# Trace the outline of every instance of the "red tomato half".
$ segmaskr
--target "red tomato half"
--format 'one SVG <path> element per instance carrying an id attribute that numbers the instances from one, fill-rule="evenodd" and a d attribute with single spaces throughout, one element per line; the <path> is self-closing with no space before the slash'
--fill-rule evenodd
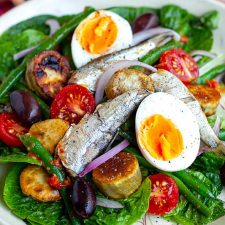
<path id="1" fill-rule="evenodd" d="M 188 83 L 196 79 L 199 75 L 199 69 L 197 64 L 191 56 L 183 50 L 181 49 L 170 49 L 172 50 L 165 51 L 160 57 L 160 64 L 156 66 L 156 67 L 160 69 L 164 69 L 170 72 L 180 79 L 183 83 Z"/>
<path id="2" fill-rule="evenodd" d="M 28 130 L 22 126 L 13 113 L 6 112 L 0 114 L 0 140 L 6 144 L 12 147 L 20 147 L 23 145 L 19 138 L 18 137 L 19 134 L 24 134 L 28 132 Z"/>
<path id="3" fill-rule="evenodd" d="M 149 176 L 152 186 L 152 191 L 150 196 L 149 207 L 148 211 L 153 214 L 158 215 L 163 215 L 169 212 L 176 207 L 179 200 L 179 194 L 178 187 L 175 181 L 170 177 L 166 175 L 162 174 L 157 174 Z"/>
<path id="4" fill-rule="evenodd" d="M 86 113 L 91 113 L 94 111 L 95 107 L 95 103 L 94 98 L 91 92 L 86 89 L 85 87 L 75 84 L 71 85 L 69 85 L 63 88 L 56 96 L 51 106 L 50 113 L 50 117 L 53 118 L 60 118 L 65 120 L 71 123 L 73 123 L 77 124 L 82 118 Z"/>

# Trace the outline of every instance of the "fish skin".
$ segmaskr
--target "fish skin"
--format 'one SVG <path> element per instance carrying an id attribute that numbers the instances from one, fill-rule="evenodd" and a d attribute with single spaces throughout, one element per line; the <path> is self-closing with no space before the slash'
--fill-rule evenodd
<path id="1" fill-rule="evenodd" d="M 204 143 L 210 147 L 211 147 L 211 151 L 219 152 L 219 153 L 223 152 L 225 155 L 225 147 L 215 134 L 211 127 L 210 126 L 204 113 L 203 112 L 199 103 L 195 98 L 189 91 L 187 87 L 175 76 L 171 73 L 165 70 L 159 69 L 158 72 L 150 75 L 153 80 L 155 89 L 157 91 L 165 92 L 174 96 L 184 102 L 192 112 L 195 116 L 198 122 L 201 138 Z"/>
<path id="2" fill-rule="evenodd" d="M 102 73 L 106 71 L 108 67 L 118 61 L 123 60 L 136 60 L 147 54 L 150 51 L 159 46 L 164 42 L 166 38 L 171 37 L 172 40 L 171 33 L 169 32 L 157 36 L 141 43 L 133 47 L 125 49 L 115 53 L 110 54 L 94 60 L 82 67 L 73 72 L 69 81 L 69 85 L 74 83 L 79 84 L 86 87 L 87 88 L 91 91 L 94 92 L 96 88 L 96 84 L 98 80 Z"/>
<path id="3" fill-rule="evenodd" d="M 97 106 L 97 107 L 93 114 L 87 115 L 81 120 L 79 124 L 70 127 L 66 133 L 64 137 L 59 143 L 57 147 L 57 151 L 60 158 L 63 164 L 67 169 L 71 175 L 75 177 L 81 172 L 82 172 L 86 165 L 89 163 L 100 154 L 101 154 L 104 148 L 106 148 L 117 131 L 117 130 L 128 118 L 131 114 L 138 106 L 144 98 L 148 96 L 151 93 L 149 91 L 143 89 L 139 90 L 135 90 L 127 92 L 121 95 L 110 101 L 108 101 Z"/>

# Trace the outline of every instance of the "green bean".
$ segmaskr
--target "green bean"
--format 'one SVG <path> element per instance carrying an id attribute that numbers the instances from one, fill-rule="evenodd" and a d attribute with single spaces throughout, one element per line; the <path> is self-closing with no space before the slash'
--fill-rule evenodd
<path id="1" fill-rule="evenodd" d="M 62 182 L 65 180 L 65 175 L 62 169 L 56 166 L 52 163 L 53 159 L 53 158 L 51 155 L 42 145 L 37 139 L 31 136 L 23 135 L 19 135 L 19 137 L 23 144 L 26 146 L 27 150 L 32 152 L 36 154 L 42 160 L 48 171 L 52 174 L 57 176 L 61 183 Z M 70 199 L 69 201 L 68 196 L 67 189 L 64 187 L 60 189 L 60 193 L 63 199 L 65 205 L 68 212 L 68 214 L 71 220 L 72 225 L 78 225 L 80 224 L 79 219 L 73 216 L 73 211 L 72 206 L 70 203 Z"/>
<path id="2" fill-rule="evenodd" d="M 119 135 L 124 138 L 128 140 L 132 145 L 137 146 L 136 138 L 134 136 L 133 138 L 131 132 L 127 131 L 123 131 L 122 129 L 119 129 L 118 132 Z"/>
<path id="3" fill-rule="evenodd" d="M 214 198 L 214 196 L 210 190 L 203 184 L 205 183 L 199 182 L 199 180 L 194 177 L 187 172 L 185 171 L 178 171 L 173 173 L 173 175 L 174 175 L 182 181 L 185 185 L 191 189 L 195 190 L 197 192 L 204 197 L 210 197 Z"/>
<path id="4" fill-rule="evenodd" d="M 156 48 L 155 49 L 151 51 L 147 54 L 145 56 L 141 57 L 139 61 L 146 63 L 150 65 L 152 65 L 156 63 L 159 59 L 161 54 L 166 51 L 171 49 L 176 48 L 180 46 L 180 43 L 173 40 L 170 41 L 164 45 Z"/>
<path id="5" fill-rule="evenodd" d="M 49 106 L 38 96 L 31 91 L 24 85 L 22 83 L 18 83 L 18 81 L 15 85 L 15 88 L 19 90 L 23 90 L 27 91 L 36 99 L 40 106 L 45 119 L 49 118 Z"/>
<path id="6" fill-rule="evenodd" d="M 225 72 L 225 64 L 220 64 L 222 65 L 219 65 L 211 69 L 204 74 L 199 77 L 196 81 L 195 83 L 200 84 L 204 84 L 208 83 L 206 82 L 215 78 L 219 75 Z"/>
<path id="7" fill-rule="evenodd" d="M 12 70 L 5 80 L 4 81 L 0 86 L 0 99 L 7 94 L 16 83 L 21 78 L 24 73 L 26 66 L 27 62 L 37 54 L 45 50 L 50 50 L 55 49 L 56 46 L 72 32 L 77 25 L 93 11 L 94 10 L 89 8 L 82 13 L 79 14 L 72 19 L 67 23 L 60 28 L 52 37 L 50 37 L 41 43 L 36 49 L 26 56 L 22 62 L 16 69 Z"/>
<path id="8" fill-rule="evenodd" d="M 163 171 L 161 171 L 159 172 L 167 175 L 174 179 L 176 183 L 178 186 L 180 193 L 194 206 L 203 214 L 208 217 L 211 216 L 212 212 L 209 208 L 196 197 L 185 185 L 182 181 L 171 173 Z"/>

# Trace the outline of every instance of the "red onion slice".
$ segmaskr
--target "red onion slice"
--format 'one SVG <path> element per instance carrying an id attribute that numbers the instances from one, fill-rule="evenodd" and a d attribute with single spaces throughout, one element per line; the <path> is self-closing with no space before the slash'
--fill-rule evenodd
<path id="1" fill-rule="evenodd" d="M 225 105 L 224 107 L 223 103 L 221 103 L 221 100 L 219 104 L 221 108 L 225 111 Z"/>
<path id="2" fill-rule="evenodd" d="M 122 142 L 114 147 L 113 148 L 102 155 L 95 159 L 90 163 L 87 166 L 79 175 L 79 177 L 81 177 L 85 176 L 85 175 L 93 170 L 108 160 L 117 154 L 128 146 L 129 146 L 130 143 L 126 140 L 123 140 Z"/>
<path id="3" fill-rule="evenodd" d="M 96 205 L 107 208 L 120 209 L 124 208 L 124 207 L 121 203 L 117 201 L 111 200 L 105 198 L 97 197 L 96 200 Z"/>
<path id="4" fill-rule="evenodd" d="M 206 56 L 213 59 L 216 58 L 217 55 L 213 53 L 207 52 L 209 51 L 201 50 L 195 50 L 191 52 L 190 55 L 193 56 Z"/>
<path id="5" fill-rule="evenodd" d="M 176 32 L 173 30 L 165 28 L 159 27 L 155 28 L 151 28 L 147 30 L 144 30 L 134 34 L 133 37 L 132 47 L 133 46 L 134 46 L 143 41 L 154 36 L 164 33 L 168 33 L 168 34 L 170 33 L 173 38 L 177 41 L 181 40 L 180 39 L 180 35 Z"/>
<path id="6" fill-rule="evenodd" d="M 213 127 L 213 130 L 217 137 L 219 135 L 220 127 L 220 121 L 221 123 L 220 118 L 221 117 L 217 116 L 215 123 Z"/>
<path id="7" fill-rule="evenodd" d="M 49 26 L 50 30 L 49 36 L 51 36 L 61 27 L 59 23 L 56 19 L 49 19 L 44 23 Z"/>
<path id="8" fill-rule="evenodd" d="M 104 95 L 104 92 L 105 88 L 113 74 L 119 70 L 125 68 L 133 66 L 140 66 L 145 68 L 154 72 L 154 73 L 157 72 L 157 69 L 147 64 L 140 62 L 136 60 L 122 60 L 115 63 L 108 67 L 108 68 L 100 77 L 97 83 L 96 87 L 95 100 L 96 104 L 98 104 L 101 102 Z"/>
<path id="9" fill-rule="evenodd" d="M 209 151 L 210 147 L 209 147 L 205 145 L 205 146 L 200 147 L 199 149 L 198 156 L 205 152 Z"/>
<path id="10" fill-rule="evenodd" d="M 24 57 L 33 51 L 37 46 L 33 46 L 33 47 L 28 48 L 21 51 L 13 55 L 13 57 L 14 61 L 16 61 Z"/>
<path id="11" fill-rule="evenodd" d="M 195 62 L 197 62 L 203 57 L 199 55 L 195 56 L 193 58 Z"/>

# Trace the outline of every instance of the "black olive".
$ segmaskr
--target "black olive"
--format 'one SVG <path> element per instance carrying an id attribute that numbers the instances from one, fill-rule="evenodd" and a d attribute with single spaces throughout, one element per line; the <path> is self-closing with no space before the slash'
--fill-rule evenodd
<path id="1" fill-rule="evenodd" d="M 17 91 L 13 91 L 10 95 L 10 103 L 13 110 L 22 124 L 26 126 L 31 126 L 32 124 L 37 122 L 41 120 L 41 110 L 39 104 L 36 100 L 29 92 L 22 90 L 15 90 Z"/>
<path id="2" fill-rule="evenodd" d="M 74 212 L 80 217 L 84 219 L 89 217 L 94 213 L 96 206 L 96 196 L 93 188 L 91 184 L 83 178 L 76 178 L 73 185 L 72 194 L 72 201 Z"/>

